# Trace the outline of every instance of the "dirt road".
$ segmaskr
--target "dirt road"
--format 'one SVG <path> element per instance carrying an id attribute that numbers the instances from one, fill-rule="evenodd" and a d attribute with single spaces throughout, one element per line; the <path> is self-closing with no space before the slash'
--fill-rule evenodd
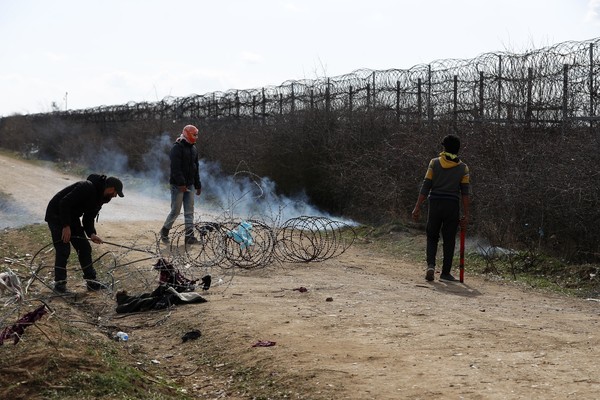
<path id="1" fill-rule="evenodd" d="M 218 349 L 226 361 L 211 368 L 231 372 L 227 368 L 260 367 L 269 379 L 285 388 L 280 398 L 392 399 L 596 399 L 600 390 L 600 372 L 597 368 L 600 306 L 597 302 L 532 291 L 522 287 L 467 274 L 465 284 L 424 281 L 424 267 L 388 257 L 375 251 L 371 244 L 359 241 L 342 256 L 322 263 L 272 265 L 263 269 L 236 273 L 228 285 L 216 286 L 204 294 L 208 303 L 174 308 L 166 324 L 130 330 L 132 363 L 147 365 L 150 372 L 180 377 L 178 382 L 188 388 L 188 394 L 202 398 L 249 398 L 250 394 L 225 392 L 226 379 L 203 375 L 197 363 L 207 349 Z M 2 191 L 28 203 L 22 205 L 38 216 L 50 195 L 74 178 L 0 156 Z M 98 223 L 98 233 L 107 240 L 118 243 L 130 242 L 143 232 L 157 230 L 167 206 L 158 203 L 160 218 L 112 220 L 117 213 L 118 198 Z M 140 215 L 139 210 L 150 202 L 128 191 L 125 181 L 125 197 L 119 206 L 127 216 Z M 202 330 L 202 338 L 189 344 L 181 344 L 181 335 L 192 327 Z M 259 341 L 273 341 L 275 345 L 268 347 L 251 347 Z M 137 315 L 131 326 L 145 317 Z M 164 341 L 152 340 L 159 335 Z"/>

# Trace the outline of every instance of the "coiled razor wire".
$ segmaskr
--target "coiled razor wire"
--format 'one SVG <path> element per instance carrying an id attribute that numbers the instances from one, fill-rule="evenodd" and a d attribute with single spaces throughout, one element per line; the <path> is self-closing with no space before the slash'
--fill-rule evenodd
<path id="1" fill-rule="evenodd" d="M 185 227 L 181 225 L 175 228 L 168 246 L 174 257 L 181 264 L 189 264 L 195 267 L 204 268 L 218 267 L 223 270 L 264 268 L 275 261 L 284 262 L 321 262 L 342 254 L 352 245 L 357 235 L 350 224 L 324 217 L 303 216 L 287 220 L 280 227 L 272 227 L 257 219 L 241 220 L 229 220 L 221 222 L 198 222 L 194 224 L 194 235 L 198 242 L 194 244 L 187 244 Z"/>
<path id="2" fill-rule="evenodd" d="M 169 243 L 162 243 L 158 233 L 150 231 L 144 232 L 129 241 L 119 244 L 103 242 L 113 247 L 99 256 L 93 261 L 98 281 L 109 287 L 109 293 L 122 289 L 141 291 L 151 291 L 156 287 L 158 274 L 154 265 L 159 258 L 167 258 L 183 276 L 191 280 L 198 280 L 207 275 L 212 275 L 214 288 L 230 283 L 238 269 L 249 270 L 267 267 L 275 262 L 300 263 L 321 262 L 343 254 L 354 242 L 357 234 L 349 224 L 324 217 L 304 216 L 290 219 L 275 227 L 257 219 L 228 219 L 221 221 L 198 221 L 193 226 L 196 243 L 192 244 L 186 242 L 186 232 L 183 224 L 173 229 Z M 19 268 L 19 275 L 25 276 L 23 286 L 26 293 L 36 281 L 49 289 L 53 289 L 54 265 L 54 252 L 51 244 L 47 244 L 37 252 L 26 266 L 27 270 Z M 81 269 L 72 265 L 69 269 L 70 282 L 80 282 Z"/>
<path id="3" fill-rule="evenodd" d="M 312 262 L 323 261 L 340 255 L 346 251 L 355 240 L 356 234 L 351 226 L 342 222 L 323 217 L 298 217 L 287 220 L 277 231 L 277 244 L 275 248 L 275 257 L 282 262 Z"/>
<path id="4" fill-rule="evenodd" d="M 93 313 L 101 317 L 94 323 L 109 334 L 117 330 L 141 328 L 121 321 L 123 316 L 115 315 L 115 302 L 113 296 L 118 290 L 125 290 L 134 295 L 152 292 L 159 283 L 160 270 L 157 266 L 159 259 L 166 259 L 186 281 L 199 282 L 209 274 L 213 279 L 210 288 L 192 286 L 189 290 L 207 289 L 208 294 L 226 290 L 237 271 L 264 268 L 276 262 L 287 263 L 321 262 L 343 254 L 355 240 L 356 234 L 351 225 L 327 218 L 304 216 L 290 219 L 275 227 L 257 219 L 225 219 L 221 221 L 199 221 L 194 224 L 194 235 L 198 242 L 191 244 L 186 242 L 186 231 L 184 225 L 173 228 L 169 242 L 164 244 L 157 232 L 147 231 L 126 242 L 117 244 L 104 241 L 104 246 L 110 246 L 111 250 L 103 253 L 93 260 L 98 282 L 108 287 L 95 296 Z M 30 261 L 5 258 L 4 262 L 20 276 L 24 293 L 24 300 L 20 303 L 0 301 L 0 328 L 10 325 L 36 300 L 44 303 L 53 297 L 62 297 L 76 305 L 80 291 L 74 286 L 84 284 L 81 268 L 77 265 L 69 265 L 67 288 L 76 290 L 65 295 L 53 292 L 54 268 L 54 251 L 51 243 L 43 247 L 31 257 Z M 160 323 L 170 314 L 159 313 L 149 314 L 144 326 Z M 63 323 L 75 322 L 66 317 L 56 316 Z M 90 307 L 87 303 L 81 307 Z"/>

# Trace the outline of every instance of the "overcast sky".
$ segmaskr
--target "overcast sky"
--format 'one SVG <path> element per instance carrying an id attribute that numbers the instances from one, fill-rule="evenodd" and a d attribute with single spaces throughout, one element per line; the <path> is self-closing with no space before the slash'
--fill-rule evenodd
<path id="1" fill-rule="evenodd" d="M 487 52 L 506 51 L 519 53 L 568 41 L 581 41 L 600 37 L 600 0 L 229 0 L 0 0 L 0 116 L 51 111 L 53 101 L 61 109 L 79 109 L 131 102 L 156 101 L 168 96 L 178 97 L 234 89 L 247 89 L 281 84 L 285 81 L 339 76 L 360 69 L 408 69 L 415 65 L 442 59 L 470 59 Z"/>

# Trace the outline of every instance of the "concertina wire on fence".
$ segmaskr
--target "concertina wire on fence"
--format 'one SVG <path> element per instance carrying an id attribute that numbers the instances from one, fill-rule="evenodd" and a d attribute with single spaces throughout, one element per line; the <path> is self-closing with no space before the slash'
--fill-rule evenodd
<path id="1" fill-rule="evenodd" d="M 91 121 L 168 120 L 182 119 L 197 120 L 231 118 L 250 118 L 265 121 L 279 116 L 317 110 L 348 118 L 359 112 L 378 112 L 390 115 L 400 123 L 425 122 L 443 118 L 450 118 L 456 121 L 476 121 L 551 124 L 562 123 L 579 124 L 597 120 L 597 76 L 600 70 L 599 38 L 578 42 L 572 41 L 520 54 L 505 52 L 486 53 L 470 60 L 450 59 L 417 65 L 407 70 L 398 69 L 380 70 L 360 69 L 348 74 L 335 77 L 287 81 L 280 85 L 246 90 L 233 90 L 181 97 L 167 97 L 157 102 L 142 102 L 52 113 L 67 117 Z"/>

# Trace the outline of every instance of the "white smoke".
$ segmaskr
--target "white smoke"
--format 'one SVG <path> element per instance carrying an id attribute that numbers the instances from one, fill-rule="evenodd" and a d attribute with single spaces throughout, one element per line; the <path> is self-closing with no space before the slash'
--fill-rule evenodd
<path id="1" fill-rule="evenodd" d="M 279 222 L 301 216 L 319 216 L 333 218 L 332 216 L 319 210 L 309 203 L 308 197 L 303 193 L 290 197 L 277 194 L 276 183 L 267 177 L 260 177 L 247 170 L 238 171 L 233 176 L 224 174 L 218 163 L 201 160 L 201 168 L 202 191 L 204 198 L 208 203 L 213 211 L 218 211 L 225 216 L 232 217 L 256 219 L 272 222 Z"/>
<path id="2" fill-rule="evenodd" d="M 274 224 L 301 216 L 326 217 L 350 224 L 356 223 L 340 218 L 336 218 L 310 204 L 308 196 L 304 193 L 288 196 L 277 194 L 276 184 L 269 177 L 260 177 L 248 170 L 240 167 L 234 175 L 225 175 L 219 163 L 200 159 L 200 177 L 202 184 L 202 195 L 196 198 L 196 213 L 198 218 L 203 219 L 202 214 L 216 215 L 225 218 L 257 219 Z M 128 203 L 132 201 L 141 204 L 134 213 L 116 212 L 120 217 L 130 220 L 139 219 L 165 219 L 170 207 L 169 171 L 170 167 L 169 152 L 174 140 L 167 132 L 162 135 L 144 144 L 146 150 L 141 157 L 144 167 L 141 171 L 133 172 L 127 168 L 128 162 L 127 156 L 112 146 L 110 151 L 105 148 L 99 151 L 90 164 L 96 173 L 119 177 L 124 183 L 125 199 L 116 199 L 104 208 L 113 210 L 105 213 L 105 219 L 113 219 L 110 214 L 124 206 L 118 203 Z M 239 164 L 244 167 L 244 163 Z"/>

